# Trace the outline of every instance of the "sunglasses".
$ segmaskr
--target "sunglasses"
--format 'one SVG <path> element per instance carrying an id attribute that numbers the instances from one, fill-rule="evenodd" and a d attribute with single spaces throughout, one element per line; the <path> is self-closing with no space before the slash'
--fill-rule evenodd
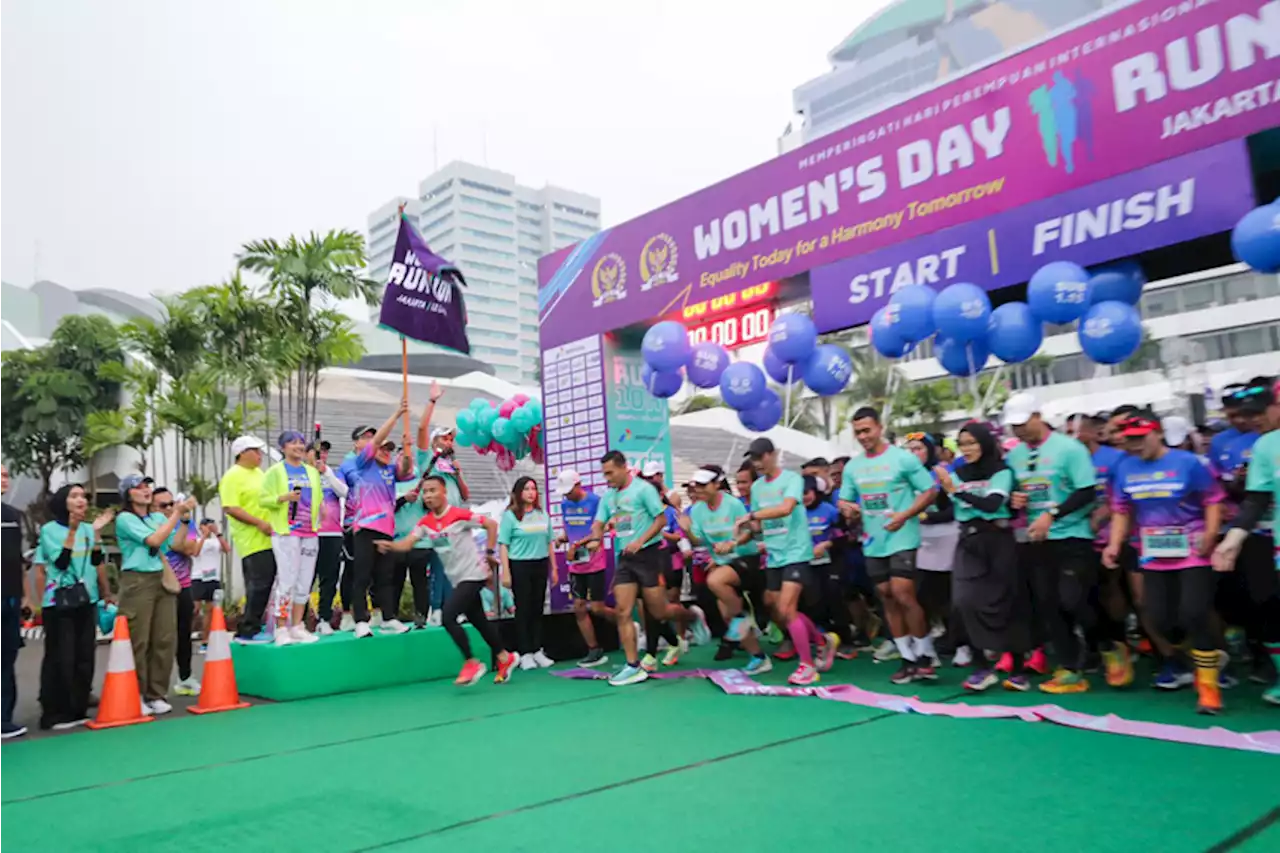
<path id="1" fill-rule="evenodd" d="M 157 503 L 157 508 L 161 510 L 165 510 L 170 509 L 175 505 L 173 501 L 161 503 Z"/>
<path id="2" fill-rule="evenodd" d="M 930 438 L 925 432 L 914 432 L 906 434 L 905 439 L 908 441 L 918 441 L 927 442 L 932 440 Z"/>

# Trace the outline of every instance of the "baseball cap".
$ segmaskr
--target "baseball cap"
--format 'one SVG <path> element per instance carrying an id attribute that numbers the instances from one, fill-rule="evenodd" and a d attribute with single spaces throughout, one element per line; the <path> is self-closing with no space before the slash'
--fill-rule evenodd
<path id="1" fill-rule="evenodd" d="M 563 471 L 557 476 L 554 487 L 556 495 L 560 497 L 565 496 L 581 483 L 581 475 L 575 470 L 569 469 Z"/>
<path id="2" fill-rule="evenodd" d="M 238 458 L 239 455 L 248 450 L 262 450 L 266 448 L 266 443 L 252 435 L 242 435 L 234 440 L 231 446 L 231 451 L 233 458 Z"/>
<path id="3" fill-rule="evenodd" d="M 364 424 L 360 424 L 351 432 L 351 438 L 353 442 L 358 440 L 367 433 L 376 433 L 376 429 L 370 425 Z"/>
<path id="4" fill-rule="evenodd" d="M 121 498 L 127 498 L 129 491 L 142 485 L 147 484 L 154 484 L 154 480 L 139 473 L 130 473 L 121 479 L 119 485 L 119 494 Z"/>
<path id="5" fill-rule="evenodd" d="M 744 456 L 750 458 L 759 458 L 767 454 L 775 452 L 775 447 L 772 441 L 767 438 L 761 437 L 753 440 Z"/>
<path id="6" fill-rule="evenodd" d="M 659 460 L 651 459 L 644 462 L 642 469 L 642 476 L 649 478 L 664 473 L 664 464 Z"/>
<path id="7" fill-rule="evenodd" d="M 1020 426 L 1026 424 L 1040 410 L 1038 401 L 1034 395 L 1028 392 L 1021 392 L 1010 397 L 1005 404 L 1003 410 L 1003 425 L 1008 426 Z"/>
<path id="8" fill-rule="evenodd" d="M 453 427 L 447 426 L 439 426 L 437 427 L 433 427 L 430 432 L 430 440 L 433 441 L 438 438 L 446 436 L 455 435 L 457 430 Z"/>
<path id="9" fill-rule="evenodd" d="M 1169 415 L 1160 420 L 1166 444 L 1171 447 L 1175 447 L 1183 443 L 1188 437 L 1190 433 L 1190 423 L 1185 417 L 1177 415 Z"/>
<path id="10" fill-rule="evenodd" d="M 718 474 L 714 471 L 704 468 L 696 471 L 691 478 L 690 482 L 699 485 L 708 485 L 716 482 L 721 479 L 722 475 Z"/>

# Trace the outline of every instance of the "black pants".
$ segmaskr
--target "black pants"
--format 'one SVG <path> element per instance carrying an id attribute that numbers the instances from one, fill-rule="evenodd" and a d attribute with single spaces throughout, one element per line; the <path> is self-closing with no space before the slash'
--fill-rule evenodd
<path id="1" fill-rule="evenodd" d="M 339 590 L 343 611 L 349 613 L 353 611 L 354 564 L 355 560 L 354 534 L 349 530 L 344 533 L 341 577 L 339 584 Z"/>
<path id="2" fill-rule="evenodd" d="M 45 633 L 45 654 L 42 662 L 40 700 L 42 707 L 41 726 L 46 727 L 59 722 L 82 719 L 88 716 L 88 701 L 94 672 L 96 632 L 96 607 L 92 603 L 74 608 L 45 607 L 43 614 Z"/>
<path id="3" fill-rule="evenodd" d="M 549 561 L 545 558 L 533 560 L 509 560 L 512 592 L 515 604 L 515 624 L 518 650 L 520 654 L 531 654 L 542 649 L 542 625 L 549 573 Z"/>
<path id="4" fill-rule="evenodd" d="M 1060 666 L 1070 670 L 1079 670 L 1082 665 L 1080 644 L 1074 630 L 1078 625 L 1087 637 L 1093 636 L 1097 623 L 1094 589 L 1097 583 L 1098 563 L 1090 541 L 1083 539 L 1067 539 L 1032 543 L 1024 551 L 1030 562 L 1025 568 L 1031 579 L 1036 615 L 1043 623 L 1045 632 L 1052 643 Z"/>
<path id="5" fill-rule="evenodd" d="M 491 650 L 491 666 L 497 666 L 497 654 L 503 650 L 501 638 L 496 627 L 488 620 L 484 611 L 481 592 L 486 585 L 485 581 L 463 581 L 454 586 L 442 609 L 442 624 L 465 659 L 473 658 L 469 637 L 457 620 L 459 615 L 465 616 L 468 622 L 474 626 Z"/>
<path id="6" fill-rule="evenodd" d="M 849 609 L 845 601 L 843 573 L 844 569 L 843 554 L 841 554 L 838 562 L 834 556 L 831 563 L 818 564 L 813 567 L 815 581 L 820 585 L 818 600 L 814 608 L 816 615 L 815 622 L 827 630 L 837 633 L 842 644 L 850 644 L 854 640 Z"/>
<path id="7" fill-rule="evenodd" d="M 1185 630 L 1194 650 L 1213 650 L 1217 645 L 1211 626 L 1211 614 L 1214 602 L 1217 578 L 1211 567 L 1203 566 L 1169 571 L 1143 571 L 1144 607 L 1156 630 L 1168 637 L 1175 627 Z"/>
<path id="8" fill-rule="evenodd" d="M 426 616 L 429 606 L 430 582 L 429 564 L 432 550 L 415 548 L 409 552 L 396 555 L 394 584 L 396 598 L 399 602 L 407 576 L 412 585 L 414 612 L 416 616 Z"/>
<path id="9" fill-rule="evenodd" d="M 247 639 L 257 635 L 262 628 L 263 615 L 268 605 L 276 574 L 276 565 L 273 551 L 270 548 L 242 558 L 242 568 L 245 586 L 245 609 L 241 616 L 237 629 L 237 636 Z"/>
<path id="10" fill-rule="evenodd" d="M 352 595 L 354 599 L 351 609 L 357 623 L 369 621 L 369 610 L 367 595 L 372 585 L 374 605 L 381 610 L 383 619 L 388 620 L 397 618 L 399 604 L 395 586 L 395 553 L 380 553 L 375 545 L 379 541 L 390 541 L 393 537 L 379 531 L 365 529 L 354 532 L 354 566 Z"/>
<path id="11" fill-rule="evenodd" d="M 176 597 L 177 617 L 176 657 L 180 681 L 192 677 L 192 633 L 194 617 L 194 601 L 191 587 L 184 587 Z"/>
<path id="12" fill-rule="evenodd" d="M 334 597 L 338 590 L 343 554 L 343 539 L 338 536 L 323 536 L 319 538 L 319 548 L 316 566 L 316 575 L 319 587 L 318 616 L 321 621 L 328 621 L 332 618 Z"/>
<path id="13" fill-rule="evenodd" d="M 15 671 L 16 659 L 20 648 L 24 645 L 21 634 L 21 599 L 5 597 L 3 601 L 3 625 L 1 638 L 3 669 L 1 685 L 3 689 L 2 704 L 2 720 L 5 726 L 12 724 L 17 695 L 17 689 Z"/>

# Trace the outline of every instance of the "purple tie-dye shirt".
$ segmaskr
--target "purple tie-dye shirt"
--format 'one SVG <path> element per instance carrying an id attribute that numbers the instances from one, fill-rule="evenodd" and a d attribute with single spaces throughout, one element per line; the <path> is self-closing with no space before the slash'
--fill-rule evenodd
<path id="1" fill-rule="evenodd" d="M 374 443 L 370 442 L 356 455 L 349 480 L 351 488 L 348 494 L 348 504 L 354 503 L 352 530 L 356 531 L 364 529 L 374 530 L 394 537 L 395 529 L 394 517 L 396 496 L 395 485 L 397 479 L 413 479 L 413 471 L 406 477 L 399 477 L 394 458 L 389 464 L 383 465 L 376 460 Z"/>
<path id="2" fill-rule="evenodd" d="M 291 491 L 295 489 L 300 490 L 300 498 L 296 505 L 296 509 L 290 509 L 290 535 L 306 538 L 312 538 L 316 536 L 316 532 L 312 527 L 312 505 L 313 497 L 311 483 L 305 466 L 293 466 L 286 462 L 284 466 L 288 481 L 288 486 Z"/>
<path id="3" fill-rule="evenodd" d="M 320 510 L 320 523 L 317 535 L 326 536 L 343 535 L 343 509 L 342 502 L 338 494 L 329 485 L 324 484 L 322 488 L 322 502 Z"/>
<path id="4" fill-rule="evenodd" d="M 179 524 L 165 543 L 165 558 L 173 569 L 181 588 L 190 588 L 192 581 L 192 557 L 173 550 L 171 546 L 179 531 L 185 528 L 187 540 L 194 540 L 198 538 L 198 527 L 193 523 Z"/>
<path id="5" fill-rule="evenodd" d="M 1210 558 L 1202 555 L 1205 507 L 1223 501 L 1226 494 L 1207 466 L 1196 455 L 1180 450 L 1168 450 L 1159 460 L 1148 461 L 1136 456 L 1127 456 L 1116 466 L 1112 481 L 1112 511 L 1129 515 L 1131 528 L 1136 528 L 1139 539 L 1140 566 L 1147 570 L 1171 570 L 1210 565 Z"/>

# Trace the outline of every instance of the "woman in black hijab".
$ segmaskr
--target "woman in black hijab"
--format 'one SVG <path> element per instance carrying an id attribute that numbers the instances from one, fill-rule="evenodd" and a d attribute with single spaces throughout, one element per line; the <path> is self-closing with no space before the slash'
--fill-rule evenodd
<path id="1" fill-rule="evenodd" d="M 1022 657 L 1030 650 L 1030 605 L 1017 564 L 1015 542 L 1010 526 L 1011 512 L 1008 500 L 1015 487 L 1012 471 L 1005 465 L 995 435 L 982 423 L 970 423 L 960 429 L 958 445 L 963 461 L 952 475 L 941 465 L 934 471 L 942 488 L 952 497 L 960 530 L 953 571 L 953 606 L 974 649 L 1012 654 L 1014 666 L 1004 685 L 1007 689 L 1025 691 L 1031 685 L 1021 670 Z M 999 681 L 991 662 L 980 652 L 975 655 L 975 670 L 963 684 L 967 690 L 984 691 Z"/>

